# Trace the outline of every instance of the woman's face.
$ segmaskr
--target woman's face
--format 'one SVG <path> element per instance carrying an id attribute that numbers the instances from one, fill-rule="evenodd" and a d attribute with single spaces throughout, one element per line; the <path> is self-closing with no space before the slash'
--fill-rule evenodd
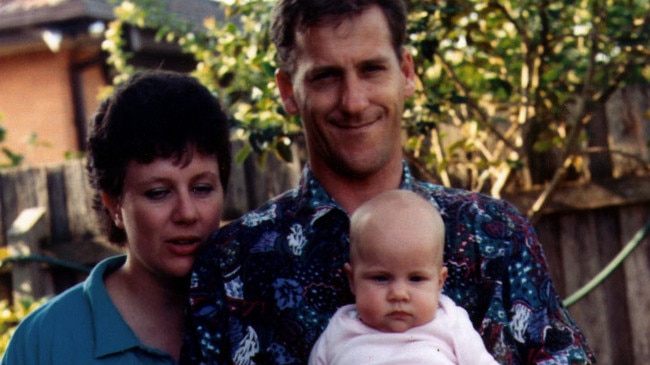
<path id="1" fill-rule="evenodd" d="M 196 252 L 209 236 L 219 226 L 224 198 L 224 190 L 220 183 L 218 162 L 214 156 L 204 155 L 194 151 L 191 161 L 159 158 L 148 164 L 142 164 L 132 161 L 127 165 L 122 196 L 116 199 L 104 196 L 105 201 L 116 225 L 126 231 L 127 239 L 126 248 L 128 255 L 126 267 L 137 273 L 152 273 L 156 276 L 177 278 L 186 276 L 190 272 Z"/>

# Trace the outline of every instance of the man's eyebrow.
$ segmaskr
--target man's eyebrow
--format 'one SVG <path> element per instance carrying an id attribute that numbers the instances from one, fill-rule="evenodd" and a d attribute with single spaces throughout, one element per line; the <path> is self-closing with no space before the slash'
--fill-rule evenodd
<path id="1" fill-rule="evenodd" d="M 381 55 L 363 60 L 359 63 L 363 64 L 370 63 L 374 64 L 377 63 L 385 63 L 390 61 L 390 57 L 384 56 L 385 55 Z"/>
<path id="2" fill-rule="evenodd" d="M 356 66 L 357 68 L 361 68 L 369 66 L 386 65 L 390 64 L 390 58 L 388 57 L 383 56 L 379 56 L 377 57 L 376 57 L 365 59 L 359 62 Z"/>
<path id="3" fill-rule="evenodd" d="M 311 74 L 327 71 L 331 72 L 332 71 L 340 70 L 341 68 L 340 66 L 332 65 L 318 65 L 320 66 L 315 66 L 307 72 Z"/>

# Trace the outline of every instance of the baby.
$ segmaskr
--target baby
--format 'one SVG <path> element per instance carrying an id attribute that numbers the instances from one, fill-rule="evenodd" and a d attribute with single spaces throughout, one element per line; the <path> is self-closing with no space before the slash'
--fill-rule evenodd
<path id="1" fill-rule="evenodd" d="M 391 190 L 375 197 L 357 209 L 351 218 L 350 239 L 350 262 L 344 266 L 356 304 L 342 307 L 335 314 L 312 350 L 309 364 L 477 364 L 498 364 L 487 351 L 479 335 L 472 326 L 467 313 L 441 292 L 447 276 L 447 268 L 443 266 L 444 232 L 445 228 L 441 217 L 434 205 L 413 192 L 402 190 Z"/>

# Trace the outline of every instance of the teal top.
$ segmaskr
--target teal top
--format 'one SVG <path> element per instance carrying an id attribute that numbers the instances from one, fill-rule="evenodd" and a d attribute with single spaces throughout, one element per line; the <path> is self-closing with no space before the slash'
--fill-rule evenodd
<path id="1" fill-rule="evenodd" d="M 117 364 L 121 365 L 134 364 L 175 364 L 174 359 L 165 352 L 143 345 L 122 317 L 109 296 L 103 281 L 104 277 L 124 264 L 126 257 L 122 255 L 105 259 L 96 266 L 85 281 L 71 288 L 52 299 L 25 318 L 19 325 L 10 342 L 0 364 L 5 365 L 40 365 L 55 364 L 68 365 Z"/>

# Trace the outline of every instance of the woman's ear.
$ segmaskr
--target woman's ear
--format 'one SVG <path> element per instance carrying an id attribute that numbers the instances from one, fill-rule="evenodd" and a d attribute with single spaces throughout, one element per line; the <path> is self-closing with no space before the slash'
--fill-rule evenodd
<path id="1" fill-rule="evenodd" d="M 284 108 L 289 114 L 294 115 L 298 114 L 299 110 L 298 109 L 297 104 L 294 98 L 292 81 L 290 75 L 286 71 L 279 69 L 276 72 L 276 81 L 282 100 Z"/>
<path id="2" fill-rule="evenodd" d="M 108 210 L 110 214 L 111 219 L 118 228 L 124 229 L 123 219 L 122 221 L 121 207 L 120 203 L 118 199 L 102 191 L 101 195 L 102 201 L 104 205 Z"/>

